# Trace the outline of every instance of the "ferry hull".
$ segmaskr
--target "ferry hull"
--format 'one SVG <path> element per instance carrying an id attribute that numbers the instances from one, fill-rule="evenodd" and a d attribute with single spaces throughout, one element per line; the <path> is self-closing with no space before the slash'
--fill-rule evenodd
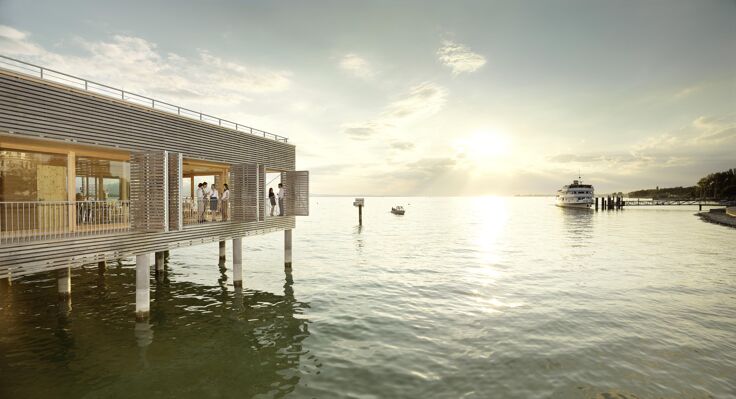
<path id="1" fill-rule="evenodd" d="M 592 204 L 586 203 L 557 203 L 556 206 L 566 208 L 573 208 L 586 209 L 590 208 Z"/>

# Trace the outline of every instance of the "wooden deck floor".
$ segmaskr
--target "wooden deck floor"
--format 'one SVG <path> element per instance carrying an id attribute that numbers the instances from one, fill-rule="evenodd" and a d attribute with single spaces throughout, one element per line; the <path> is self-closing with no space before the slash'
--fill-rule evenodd
<path id="1" fill-rule="evenodd" d="M 14 278 L 25 275 L 64 268 L 70 265 L 74 267 L 101 261 L 110 261 L 125 257 L 228 240 L 235 238 L 262 234 L 295 228 L 295 217 L 290 216 L 268 217 L 263 221 L 246 223 L 222 222 L 214 222 L 185 226 L 184 230 L 162 233 L 127 232 L 105 235 L 93 235 L 53 240 L 34 241 L 4 245 L 0 246 L 0 279 L 10 276 Z"/>

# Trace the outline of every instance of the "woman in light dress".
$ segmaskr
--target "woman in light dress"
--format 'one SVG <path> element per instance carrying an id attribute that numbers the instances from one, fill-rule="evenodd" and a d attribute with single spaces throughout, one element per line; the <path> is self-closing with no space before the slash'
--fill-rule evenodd
<path id="1" fill-rule="evenodd" d="M 229 192 L 229 188 L 227 184 L 224 184 L 224 187 L 221 199 L 222 219 L 223 221 L 227 221 L 228 217 L 229 197 L 230 193 Z"/>

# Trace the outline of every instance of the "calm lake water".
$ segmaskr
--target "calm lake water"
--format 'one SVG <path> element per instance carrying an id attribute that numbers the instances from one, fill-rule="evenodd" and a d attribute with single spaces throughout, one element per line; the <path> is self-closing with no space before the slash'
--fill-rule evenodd
<path id="1" fill-rule="evenodd" d="M 217 243 L 171 252 L 166 279 L 153 283 L 151 323 L 134 321 L 135 273 L 132 258 L 99 277 L 95 266 L 73 271 L 71 310 L 57 301 L 54 275 L 32 276 L 15 281 L 10 291 L 0 294 L 0 398 L 227 398 L 231 397 L 470 398 L 736 398 L 736 229 L 705 223 L 693 215 L 696 209 L 683 207 L 597 212 L 566 210 L 554 207 L 552 198 L 489 198 L 366 198 L 363 229 L 357 228 L 357 213 L 350 198 L 312 198 L 311 217 L 298 219 L 294 236 L 294 268 L 290 274 L 283 270 L 283 233 L 244 239 L 245 289 L 236 292 L 230 277 L 230 244 L 225 273 L 218 268 Z M 392 204 L 403 204 L 408 212 L 402 218 L 388 213 Z"/>

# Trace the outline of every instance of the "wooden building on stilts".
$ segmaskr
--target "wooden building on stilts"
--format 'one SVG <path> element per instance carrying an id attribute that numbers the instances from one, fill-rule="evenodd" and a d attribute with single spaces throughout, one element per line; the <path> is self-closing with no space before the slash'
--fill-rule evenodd
<path id="1" fill-rule="evenodd" d="M 295 147 L 284 137 L 7 57 L 0 56 L 0 280 L 7 284 L 15 278 L 36 273 L 58 272 L 58 291 L 61 296 L 71 295 L 70 269 L 85 264 L 97 264 L 104 269 L 105 262 L 131 257 L 136 258 L 136 315 L 145 319 L 149 311 L 150 267 L 162 268 L 164 253 L 178 248 L 211 243 L 220 245 L 220 258 L 224 257 L 225 240 L 233 240 L 233 279 L 235 286 L 242 285 L 242 239 L 247 236 L 284 231 L 285 267 L 291 267 L 291 243 L 297 217 L 309 214 L 309 173 L 295 170 Z M 266 190 L 268 174 L 277 174 L 284 187 L 283 216 L 269 216 Z M 229 186 L 229 200 L 199 198 L 195 184 L 206 178 L 222 195 L 224 184 Z"/>

